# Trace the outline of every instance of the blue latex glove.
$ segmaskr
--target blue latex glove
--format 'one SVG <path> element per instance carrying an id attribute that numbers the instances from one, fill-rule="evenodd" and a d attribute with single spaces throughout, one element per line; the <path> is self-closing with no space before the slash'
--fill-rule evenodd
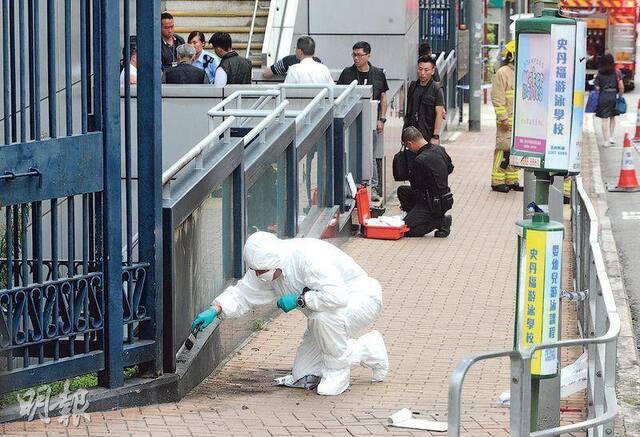
<path id="1" fill-rule="evenodd" d="M 279 298 L 277 302 L 277 306 L 285 312 L 289 312 L 297 307 L 297 300 L 299 296 L 296 292 L 291 294 L 288 294 Z"/>
<path id="2" fill-rule="evenodd" d="M 218 314 L 218 312 L 212 307 L 198 314 L 194 321 L 193 321 L 191 326 L 192 330 L 197 328 L 200 332 L 203 330 L 214 321 Z"/>

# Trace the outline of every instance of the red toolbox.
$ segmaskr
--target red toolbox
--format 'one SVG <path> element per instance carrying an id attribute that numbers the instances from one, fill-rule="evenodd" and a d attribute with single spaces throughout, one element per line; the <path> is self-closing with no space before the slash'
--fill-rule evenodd
<path id="1" fill-rule="evenodd" d="M 363 234 L 365 238 L 391 240 L 397 240 L 403 237 L 404 235 L 409 229 L 406 225 L 400 227 L 384 226 L 370 226 L 365 224 L 367 219 L 371 217 L 369 196 L 366 187 L 359 186 L 356 196 L 356 205 L 358 212 L 358 218 Z"/>

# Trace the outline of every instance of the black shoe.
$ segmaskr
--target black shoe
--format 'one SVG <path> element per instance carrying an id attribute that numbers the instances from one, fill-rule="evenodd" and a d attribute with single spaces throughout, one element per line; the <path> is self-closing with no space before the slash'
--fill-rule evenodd
<path id="1" fill-rule="evenodd" d="M 445 238 L 449 236 L 450 234 L 450 230 L 452 223 L 452 216 L 450 215 L 445 215 L 444 219 L 445 223 L 444 227 L 439 229 L 435 231 L 434 236 L 436 238 Z"/>
<path id="2" fill-rule="evenodd" d="M 516 182 L 516 183 L 508 185 L 509 189 L 513 191 L 519 192 L 523 192 L 524 191 L 524 187 L 520 186 L 518 182 Z"/>
<path id="3" fill-rule="evenodd" d="M 510 187 L 508 185 L 504 184 L 501 184 L 497 185 L 492 185 L 492 190 L 498 192 L 504 193 L 508 193 L 510 191 Z"/>

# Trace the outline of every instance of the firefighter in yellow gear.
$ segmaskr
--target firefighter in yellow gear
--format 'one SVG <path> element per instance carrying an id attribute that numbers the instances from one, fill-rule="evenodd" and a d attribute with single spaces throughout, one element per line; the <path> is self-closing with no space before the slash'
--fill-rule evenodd
<path id="1" fill-rule="evenodd" d="M 515 41 L 510 41 L 505 47 L 502 53 L 504 64 L 496 72 L 493 79 L 491 94 L 491 99 L 495 110 L 497 127 L 496 140 L 491 180 L 492 190 L 499 192 L 506 193 L 511 190 L 518 191 L 523 191 L 523 187 L 519 185 L 519 170 L 509 165 L 509 154 L 511 146 L 513 125 L 513 117 L 515 86 L 515 70 L 514 66 L 516 49 Z"/>
<path id="2" fill-rule="evenodd" d="M 565 204 L 569 204 L 571 200 L 572 182 L 573 177 L 569 176 L 565 176 L 564 178 L 563 187 L 563 203 Z"/>

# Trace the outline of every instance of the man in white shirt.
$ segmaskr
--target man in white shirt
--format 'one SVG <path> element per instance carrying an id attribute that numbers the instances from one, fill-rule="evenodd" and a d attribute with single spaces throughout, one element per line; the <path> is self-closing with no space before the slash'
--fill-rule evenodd
<path id="1" fill-rule="evenodd" d="M 129 78 L 129 82 L 132 86 L 137 84 L 137 54 L 136 45 L 132 43 L 130 46 Z M 120 76 L 120 88 L 124 94 L 125 80 L 125 72 L 126 70 L 123 66 Z"/>
<path id="2" fill-rule="evenodd" d="M 324 65 L 314 60 L 313 57 L 315 53 L 315 42 L 310 36 L 302 36 L 297 40 L 296 51 L 296 56 L 301 60 L 299 64 L 292 65 L 289 69 L 284 83 L 298 83 L 329 84 L 334 85 L 335 83 L 328 68 Z"/>

